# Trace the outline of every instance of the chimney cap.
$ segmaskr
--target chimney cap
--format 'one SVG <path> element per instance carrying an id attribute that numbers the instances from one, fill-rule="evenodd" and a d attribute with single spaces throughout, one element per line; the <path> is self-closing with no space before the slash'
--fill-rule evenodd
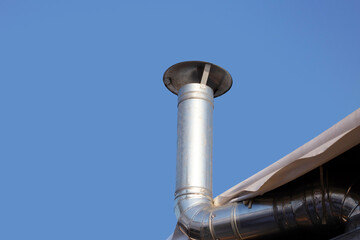
<path id="1" fill-rule="evenodd" d="M 231 88 L 232 84 L 232 78 L 230 74 L 224 69 L 214 64 L 208 62 L 198 61 L 184 61 L 176 64 L 167 69 L 164 74 L 163 79 L 165 86 L 172 92 L 177 95 L 180 88 L 185 85 L 191 83 L 200 83 L 204 70 L 206 63 L 211 65 L 210 71 L 206 85 L 212 88 L 214 92 L 214 97 L 217 97 L 227 92 Z"/>

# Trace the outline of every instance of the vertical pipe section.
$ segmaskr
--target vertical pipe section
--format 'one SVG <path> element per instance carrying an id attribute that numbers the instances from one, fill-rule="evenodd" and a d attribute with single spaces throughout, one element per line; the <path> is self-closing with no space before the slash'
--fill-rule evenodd
<path id="1" fill-rule="evenodd" d="M 177 217 L 194 203 L 205 202 L 212 202 L 212 156 L 213 134 L 213 110 L 214 106 L 213 102 L 214 94 L 212 88 L 198 83 L 189 83 L 180 88 L 178 96 L 178 122 L 177 133 L 178 137 L 177 144 L 176 186 L 175 198 L 176 200 L 175 210 Z M 185 206 L 177 203 L 181 200 L 187 199 Z"/>

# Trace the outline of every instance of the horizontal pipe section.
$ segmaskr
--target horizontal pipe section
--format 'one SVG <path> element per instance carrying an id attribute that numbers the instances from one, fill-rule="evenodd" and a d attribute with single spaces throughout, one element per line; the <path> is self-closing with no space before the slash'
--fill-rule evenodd
<path id="1" fill-rule="evenodd" d="M 182 213 L 179 219 L 179 223 L 185 233 L 192 239 L 230 240 L 231 239 L 256 239 L 266 237 L 276 236 L 276 234 L 289 232 L 301 229 L 313 229 L 317 226 L 320 227 L 325 225 L 337 227 L 342 224 L 346 224 L 346 230 L 350 231 L 359 226 L 360 210 L 359 204 L 360 200 L 359 194 L 354 192 L 347 192 L 346 188 L 328 187 L 324 193 L 323 189 L 315 187 L 309 187 L 301 191 L 297 189 L 292 192 L 284 193 L 284 196 L 279 196 L 272 198 L 254 198 L 252 203 L 246 205 L 242 203 L 232 203 L 219 207 L 214 207 L 210 204 L 205 203 L 193 206 Z"/>

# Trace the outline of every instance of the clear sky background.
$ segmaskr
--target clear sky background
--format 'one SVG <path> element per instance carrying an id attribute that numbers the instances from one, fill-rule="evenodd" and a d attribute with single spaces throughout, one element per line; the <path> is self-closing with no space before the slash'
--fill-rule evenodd
<path id="1" fill-rule="evenodd" d="M 180 61 L 199 60 L 213 62 L 229 71 L 234 81 L 232 89 L 225 95 L 216 99 L 214 115 L 214 195 L 216 196 L 304 144 L 358 108 L 360 97 L 360 1 L 152 1 L 94 1 L 90 0 L 54 1 L 31 1 L 1 0 L 0 5 L 0 200 L 0 239 L 8 240 L 151 239 L 166 239 L 172 232 L 176 223 L 173 207 L 175 180 L 177 98 L 163 86 L 162 75 L 167 68 Z"/>

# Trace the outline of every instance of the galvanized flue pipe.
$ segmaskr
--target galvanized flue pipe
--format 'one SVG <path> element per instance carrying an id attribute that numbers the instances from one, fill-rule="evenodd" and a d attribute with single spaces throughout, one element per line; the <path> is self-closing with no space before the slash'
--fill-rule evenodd
<path id="1" fill-rule="evenodd" d="M 164 75 L 164 83 L 169 90 L 178 95 L 178 130 L 175 205 L 175 211 L 181 231 L 185 233 L 189 239 L 221 240 L 240 239 L 257 239 L 298 229 L 324 225 L 334 225 L 347 223 L 347 228 L 351 229 L 360 225 L 358 220 L 360 215 L 360 195 L 349 186 L 337 187 L 313 183 L 301 190 L 293 190 L 271 197 L 253 199 L 250 204 L 236 203 L 230 203 L 224 206 L 214 207 L 212 200 L 212 146 L 213 116 L 214 98 L 221 95 L 230 89 L 232 83 L 232 79 L 229 73 L 223 69 L 211 63 L 194 61 L 179 63 L 169 68 Z"/>
<path id="2" fill-rule="evenodd" d="M 175 197 L 178 202 L 182 199 L 187 199 L 191 196 L 195 197 L 197 204 L 201 197 L 201 202 L 211 203 L 212 199 L 212 161 L 213 107 L 213 91 L 210 87 L 196 83 L 193 83 L 182 86 L 179 92 L 178 103 L 178 131 L 177 154 L 177 163 L 176 188 Z M 183 210 L 181 204 L 176 204 L 176 213 L 178 217 Z"/>
<path id="3" fill-rule="evenodd" d="M 230 89 L 232 83 L 232 79 L 229 73 L 223 69 L 213 64 L 205 62 L 182 62 L 171 67 L 164 73 L 164 83 L 169 90 L 178 95 L 178 130 L 176 175 L 175 212 L 178 219 L 186 212 L 195 205 L 203 204 L 207 206 L 212 206 L 212 159 L 213 137 L 213 118 L 214 98 L 221 95 Z"/>

